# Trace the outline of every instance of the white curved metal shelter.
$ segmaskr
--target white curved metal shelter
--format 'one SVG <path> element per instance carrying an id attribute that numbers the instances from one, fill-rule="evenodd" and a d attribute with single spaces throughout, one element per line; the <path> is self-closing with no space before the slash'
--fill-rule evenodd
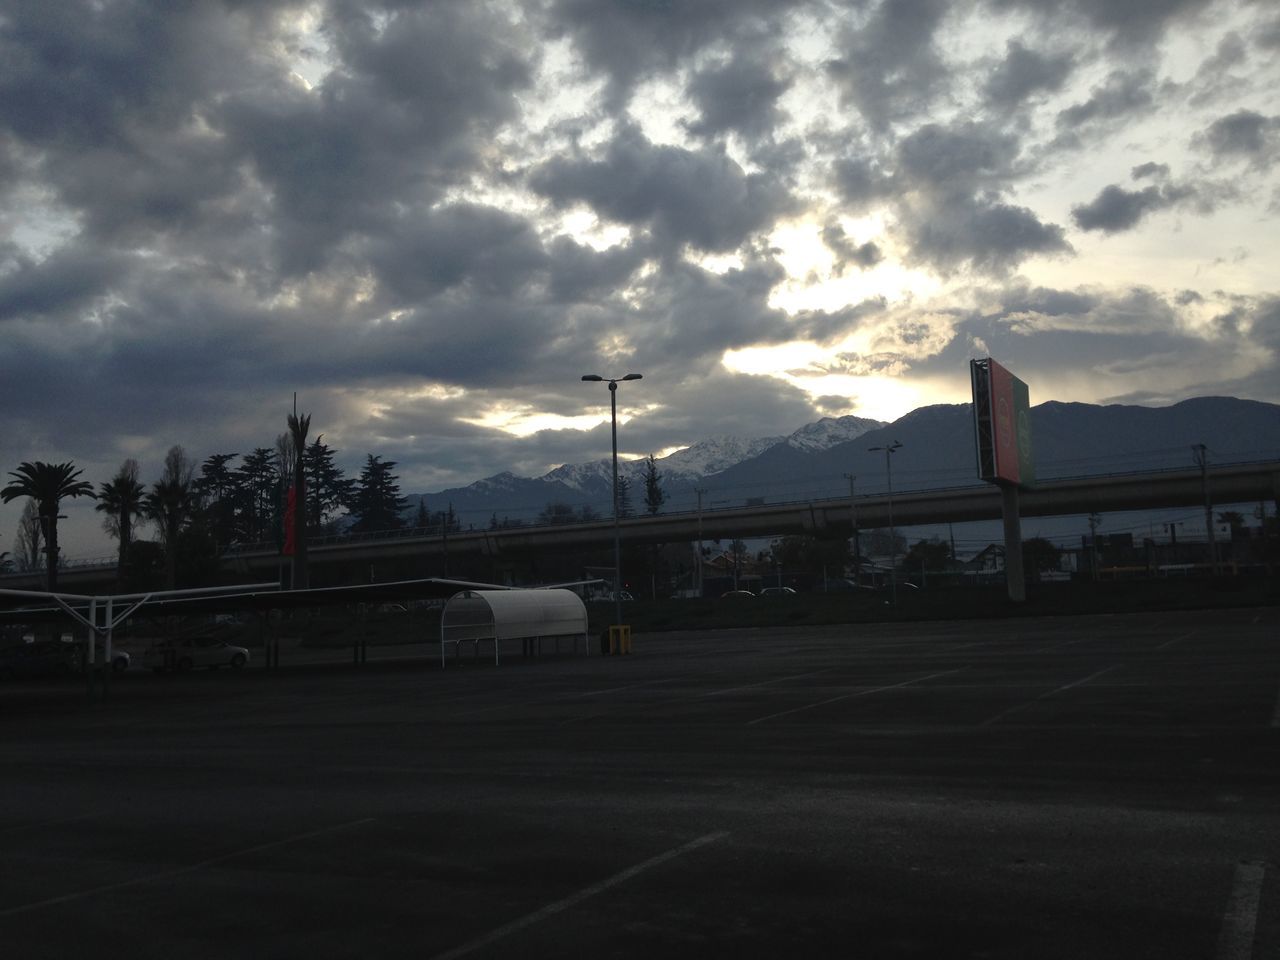
<path id="1" fill-rule="evenodd" d="M 526 641 L 526 651 L 547 638 L 574 637 L 575 651 L 579 637 L 589 655 L 587 611 L 579 595 L 567 589 L 544 588 L 540 589 L 468 590 L 456 594 L 447 601 L 441 617 L 441 663 L 444 667 L 446 645 L 453 644 L 456 652 L 460 643 L 471 642 L 478 644 L 483 640 L 493 641 L 495 665 L 499 663 L 500 641 L 512 639 Z"/>

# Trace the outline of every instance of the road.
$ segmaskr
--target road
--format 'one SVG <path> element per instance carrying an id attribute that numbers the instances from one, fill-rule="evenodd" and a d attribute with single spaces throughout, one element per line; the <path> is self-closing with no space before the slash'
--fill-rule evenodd
<path id="1" fill-rule="evenodd" d="M 54 683 L 0 686 L 0 938 L 6 957 L 400 957 L 426 958 L 607 957 L 1133 958 L 1244 960 L 1280 957 L 1280 609 L 637 636 L 633 656 L 465 659 L 443 671 L 431 660 L 160 677 L 138 672 L 114 683 L 109 701 L 89 703 L 82 687 Z"/>

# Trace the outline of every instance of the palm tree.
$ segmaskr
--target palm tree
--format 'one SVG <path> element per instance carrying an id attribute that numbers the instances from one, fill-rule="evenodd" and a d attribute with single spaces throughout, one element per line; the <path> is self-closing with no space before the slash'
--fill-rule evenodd
<path id="1" fill-rule="evenodd" d="M 37 461 L 22 463 L 17 470 L 9 473 L 15 480 L 0 491 L 0 500 L 7 503 L 19 497 L 31 497 L 36 503 L 41 528 L 46 544 L 46 582 L 49 593 L 56 591 L 59 551 L 57 535 L 60 502 L 63 498 L 84 496 L 95 497 L 90 482 L 77 479 L 82 471 L 75 468 L 72 462 L 53 464 Z"/>
<path id="2" fill-rule="evenodd" d="M 300 416 L 291 413 L 286 417 L 294 449 L 294 508 L 292 514 L 294 534 L 294 543 L 292 589 L 306 589 L 308 585 L 307 552 L 307 518 L 305 480 L 306 439 L 312 417 L 308 414 Z"/>
<path id="3" fill-rule="evenodd" d="M 138 465 L 135 459 L 126 459 L 113 479 L 101 484 L 95 509 L 106 514 L 103 523 L 104 528 L 118 537 L 119 544 L 118 559 L 118 580 L 124 582 L 129 549 L 132 541 L 133 520 L 142 515 L 146 489 L 138 480 Z"/>

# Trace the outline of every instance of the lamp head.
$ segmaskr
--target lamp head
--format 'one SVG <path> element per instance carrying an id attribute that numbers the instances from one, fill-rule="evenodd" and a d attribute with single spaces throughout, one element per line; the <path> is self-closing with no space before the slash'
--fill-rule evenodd
<path id="1" fill-rule="evenodd" d="M 597 375 L 583 375 L 581 378 L 582 381 L 589 382 L 600 382 L 604 380 L 603 376 Z"/>

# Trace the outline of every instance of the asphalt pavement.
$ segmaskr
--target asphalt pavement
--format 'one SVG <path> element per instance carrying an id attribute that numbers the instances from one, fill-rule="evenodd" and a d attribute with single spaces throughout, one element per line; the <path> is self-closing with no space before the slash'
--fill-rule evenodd
<path id="1" fill-rule="evenodd" d="M 158 677 L 136 670 L 113 681 L 108 699 L 88 699 L 82 681 L 0 685 L 0 949 L 5 957 L 197 958 L 828 957 L 1261 959 L 1280 957 L 1280 608 L 1211 612 L 637 635 L 632 656 L 546 655 L 463 658 L 441 671 L 434 645 L 404 659 L 217 672 Z"/>

